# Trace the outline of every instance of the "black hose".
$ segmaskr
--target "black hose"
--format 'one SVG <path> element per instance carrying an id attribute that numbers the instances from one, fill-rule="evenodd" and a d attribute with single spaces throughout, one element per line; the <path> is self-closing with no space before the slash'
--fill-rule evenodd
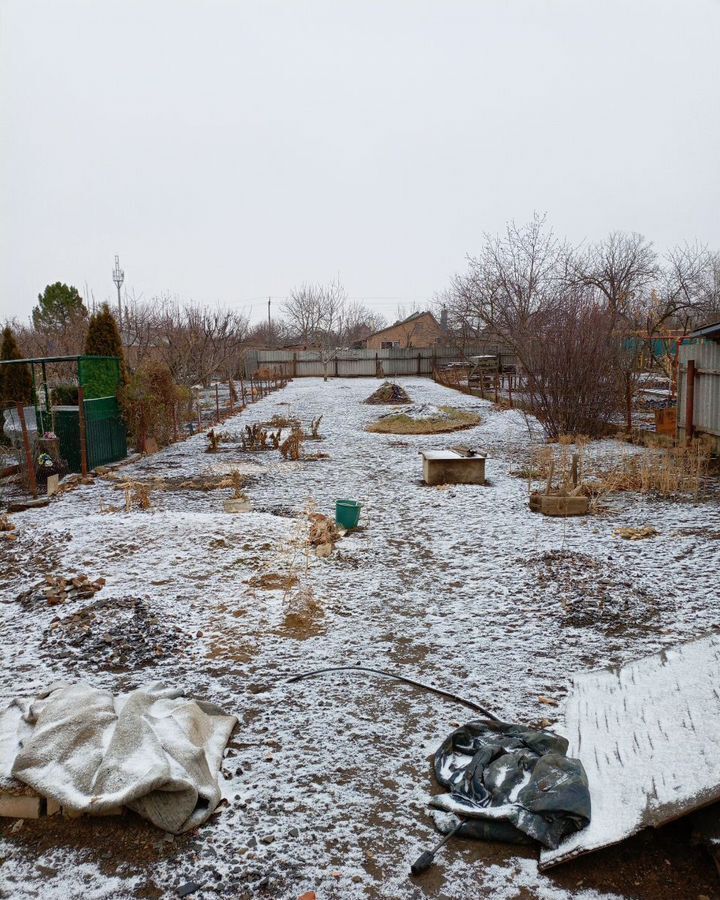
<path id="1" fill-rule="evenodd" d="M 331 667 L 298 674 L 288 679 L 288 683 L 293 683 L 304 679 L 331 672 L 365 672 L 375 674 L 394 679 L 431 692 L 464 705 L 480 713 L 487 718 L 497 722 L 503 721 L 490 711 L 475 702 L 435 687 L 414 680 L 404 676 L 372 668 L 357 666 L 349 666 L 345 667 Z"/>

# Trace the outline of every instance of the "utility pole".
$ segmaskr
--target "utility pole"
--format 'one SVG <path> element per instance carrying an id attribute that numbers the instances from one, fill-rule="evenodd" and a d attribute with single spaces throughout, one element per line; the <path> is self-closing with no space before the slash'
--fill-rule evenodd
<path id="1" fill-rule="evenodd" d="M 112 274 L 113 280 L 117 288 L 118 296 L 118 324 L 121 335 L 122 333 L 122 313 L 121 292 L 121 288 L 124 281 L 124 272 L 119 265 L 119 256 L 115 254 L 115 267 Z"/>
<path id="2" fill-rule="evenodd" d="M 271 299 L 269 296 L 268 301 L 268 339 L 270 336 L 272 327 L 271 324 Z"/>

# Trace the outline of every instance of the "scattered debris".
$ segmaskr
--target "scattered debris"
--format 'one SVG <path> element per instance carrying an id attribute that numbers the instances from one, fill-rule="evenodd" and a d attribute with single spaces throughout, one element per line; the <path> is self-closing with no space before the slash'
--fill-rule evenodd
<path id="1" fill-rule="evenodd" d="M 398 384 L 386 381 L 364 401 L 367 404 L 377 405 L 390 404 L 407 404 L 412 402 L 406 391 Z"/>
<path id="2" fill-rule="evenodd" d="M 654 537 L 660 533 L 653 526 L 643 526 L 641 527 L 629 527 L 619 528 L 614 531 L 616 535 L 627 540 L 639 540 Z"/>
<path id="3" fill-rule="evenodd" d="M 41 646 L 47 649 L 52 657 L 59 660 L 68 668 L 95 671 L 107 670 L 116 671 L 134 670 L 180 652 L 186 636 L 180 629 L 161 622 L 144 600 L 137 598 L 112 598 L 99 600 L 68 616 L 54 619 L 44 634 Z"/>
<path id="4" fill-rule="evenodd" d="M 106 582 L 104 578 L 98 578 L 92 582 L 85 574 L 74 576 L 46 576 L 43 581 L 18 595 L 16 599 L 25 607 L 42 604 L 49 606 L 55 606 L 80 599 L 88 599 L 92 597 L 103 588 Z"/>
<path id="5" fill-rule="evenodd" d="M 557 701 L 552 698 L 542 695 L 537 698 L 539 702 L 544 705 L 556 707 L 559 705 Z"/>
<path id="6" fill-rule="evenodd" d="M 309 517 L 310 521 L 310 527 L 308 539 L 310 545 L 319 548 L 324 545 L 330 545 L 331 549 L 340 536 L 336 523 L 328 517 L 319 513 L 311 513 Z M 323 554 L 317 555 L 330 555 L 323 551 Z"/>

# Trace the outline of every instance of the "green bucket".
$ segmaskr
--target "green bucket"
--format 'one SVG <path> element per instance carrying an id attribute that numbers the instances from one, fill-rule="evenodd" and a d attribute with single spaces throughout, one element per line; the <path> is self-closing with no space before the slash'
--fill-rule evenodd
<path id="1" fill-rule="evenodd" d="M 336 523 L 347 530 L 357 527 L 360 516 L 361 504 L 355 501 L 349 500 L 336 500 Z"/>

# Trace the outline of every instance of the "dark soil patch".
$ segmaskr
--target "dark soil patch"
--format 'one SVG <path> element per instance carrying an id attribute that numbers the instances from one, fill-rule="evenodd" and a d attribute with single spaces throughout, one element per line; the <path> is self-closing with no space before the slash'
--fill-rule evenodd
<path id="1" fill-rule="evenodd" d="M 602 629 L 607 635 L 626 633 L 636 629 L 645 630 L 653 624 L 661 603 L 647 591 L 633 583 L 632 579 L 610 573 L 602 562 L 587 554 L 568 551 L 549 551 L 530 561 L 538 584 L 551 592 L 555 602 L 560 604 L 564 625 L 569 627 Z"/>
<path id="2" fill-rule="evenodd" d="M 298 579 L 295 575 L 287 574 L 283 575 L 279 573 L 267 573 L 260 576 L 255 576 L 248 581 L 249 587 L 257 587 L 266 590 L 289 590 L 298 584 Z"/>
<path id="3" fill-rule="evenodd" d="M 49 651 L 50 657 L 62 662 L 71 669 L 120 672 L 147 666 L 177 653 L 186 642 L 184 634 L 179 628 L 161 624 L 144 600 L 136 598 L 114 598 L 99 600 L 72 614 L 54 619 L 44 633 L 41 646 Z"/>

